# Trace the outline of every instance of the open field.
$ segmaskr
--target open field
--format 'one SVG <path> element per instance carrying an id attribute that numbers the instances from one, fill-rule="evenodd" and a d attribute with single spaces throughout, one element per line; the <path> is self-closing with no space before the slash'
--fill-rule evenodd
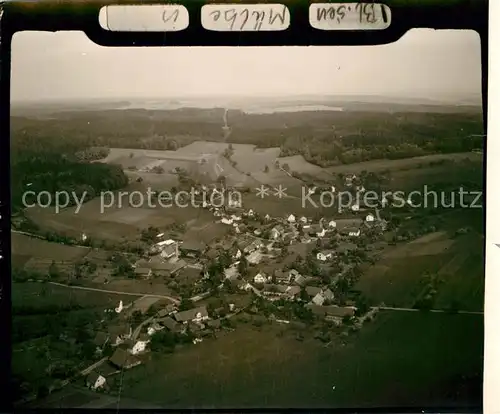
<path id="1" fill-rule="evenodd" d="M 223 334 L 216 340 L 205 341 L 200 345 L 181 350 L 172 355 L 159 356 L 155 363 L 140 367 L 125 373 L 122 395 L 143 400 L 166 407 L 294 407 L 298 408 L 392 406 L 453 405 L 479 404 L 481 399 L 482 363 L 482 320 L 479 316 L 413 313 L 386 313 L 382 312 L 373 323 L 351 338 L 343 345 L 339 338 L 328 349 L 312 339 L 298 342 L 290 336 L 278 337 L 277 331 L 283 328 L 266 326 L 259 330 L 241 326 L 234 332 Z M 474 380 L 472 384 L 465 384 L 470 377 Z"/>
<path id="2" fill-rule="evenodd" d="M 121 299 L 125 306 L 133 300 L 131 296 L 75 289 L 68 288 L 47 283 L 28 282 L 26 283 L 13 283 L 12 288 L 12 299 L 13 313 L 16 314 L 16 308 L 29 306 L 34 309 L 38 308 L 42 309 L 49 306 L 56 304 L 60 307 L 69 307 L 77 304 L 81 308 L 93 308 L 102 309 L 113 308 L 117 306 Z"/>
<path id="3" fill-rule="evenodd" d="M 388 259 L 383 259 L 378 263 L 367 269 L 355 287 L 365 294 L 369 300 L 376 304 L 383 303 L 387 306 L 394 307 L 412 307 L 416 299 L 423 288 L 421 284 L 422 276 L 426 271 L 435 273 L 450 260 L 453 258 L 453 255 L 428 255 L 424 256 L 404 257 Z"/>
<path id="4" fill-rule="evenodd" d="M 13 262 L 19 260 L 15 257 L 36 257 L 54 260 L 55 261 L 64 261 L 77 260 L 89 253 L 90 249 L 85 247 L 75 246 L 68 246 L 39 239 L 16 233 L 11 233 L 11 250 L 14 257 Z"/>
<path id="5" fill-rule="evenodd" d="M 411 242 L 387 248 L 378 263 L 366 269 L 356 287 L 375 303 L 384 303 L 388 306 L 403 307 L 412 307 L 419 294 L 423 290 L 422 279 L 425 273 L 435 274 L 441 281 L 437 289 L 436 299 L 434 309 L 447 309 L 455 302 L 460 310 L 475 311 L 482 311 L 484 307 L 484 251 L 482 238 L 476 234 L 465 235 L 452 240 L 444 232 L 437 232 L 422 237 Z"/>
<path id="6" fill-rule="evenodd" d="M 456 262 L 451 262 L 439 271 L 439 275 L 444 281 L 443 285 L 438 288 L 435 303 L 435 308 L 444 308 L 454 302 L 456 302 L 458 307 L 463 310 L 475 311 L 484 309 L 485 276 L 484 263 L 484 254 L 481 247 L 481 251 L 477 252 L 465 253 L 461 256 L 456 256 Z"/>
<path id="7" fill-rule="evenodd" d="M 107 194 L 101 198 L 97 197 L 84 204 L 76 214 L 76 207 L 69 207 L 56 214 L 55 209 L 33 208 L 27 210 L 27 215 L 43 229 L 62 233 L 72 237 L 80 238 L 83 233 L 92 238 L 116 241 L 133 241 L 139 239 L 141 230 L 146 229 L 151 226 L 162 228 L 166 227 L 174 223 L 197 227 L 202 227 L 213 222 L 213 216 L 209 211 L 189 205 L 185 207 L 164 204 L 164 207 L 152 199 L 150 207 L 148 203 L 148 186 L 141 183 L 136 183 L 119 192 L 115 192 L 113 197 Z M 140 201 L 139 193 L 133 192 L 140 192 L 144 200 L 144 205 L 134 204 Z"/>
<path id="8" fill-rule="evenodd" d="M 471 152 L 467 152 L 465 153 L 435 154 L 394 160 L 384 159 L 368 161 L 352 164 L 335 166 L 326 168 L 327 171 L 333 174 L 340 174 L 359 173 L 364 170 L 368 172 L 378 172 L 386 170 L 395 170 L 399 171 L 417 169 L 421 166 L 429 166 L 429 164 L 438 162 L 444 160 L 453 160 L 457 161 L 469 159 L 477 161 L 482 161 L 484 155 Z"/>

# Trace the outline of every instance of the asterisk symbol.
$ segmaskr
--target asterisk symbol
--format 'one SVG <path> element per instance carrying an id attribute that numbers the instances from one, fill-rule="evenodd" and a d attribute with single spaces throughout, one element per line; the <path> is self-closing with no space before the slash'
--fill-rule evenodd
<path id="1" fill-rule="evenodd" d="M 279 197 L 280 199 L 284 197 L 287 197 L 287 194 L 284 192 L 288 189 L 287 188 L 283 188 L 280 184 L 278 188 L 274 188 L 275 192 L 275 196 Z"/>
<path id="2" fill-rule="evenodd" d="M 263 185 L 262 185 L 258 188 L 256 188 L 257 192 L 257 196 L 263 199 L 265 196 L 269 195 L 269 189 L 267 188 Z"/>

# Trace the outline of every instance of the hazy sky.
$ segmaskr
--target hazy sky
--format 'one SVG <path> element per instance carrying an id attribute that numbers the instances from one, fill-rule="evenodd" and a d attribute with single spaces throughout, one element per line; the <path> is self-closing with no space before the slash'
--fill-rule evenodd
<path id="1" fill-rule="evenodd" d="M 467 98 L 480 93 L 481 81 L 480 46 L 479 37 L 475 32 L 416 29 L 409 32 L 398 42 L 388 45 L 369 47 L 292 47 L 240 48 L 232 47 L 202 48 L 106 48 L 93 44 L 82 32 L 22 32 L 15 35 L 12 46 L 12 100 L 18 100 L 141 97 L 175 97 L 205 95 L 234 95 L 263 96 L 305 94 L 376 95 L 411 97 L 426 97 L 438 99 Z"/>

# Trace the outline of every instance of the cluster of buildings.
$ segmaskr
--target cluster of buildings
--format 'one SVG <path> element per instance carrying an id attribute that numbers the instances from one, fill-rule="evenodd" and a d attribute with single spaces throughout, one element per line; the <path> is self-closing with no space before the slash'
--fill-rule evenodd
<path id="1" fill-rule="evenodd" d="M 111 356 L 87 375 L 86 382 L 87 386 L 94 390 L 107 389 L 112 381 L 116 374 L 144 363 L 152 337 L 160 331 L 167 330 L 177 335 L 185 335 L 190 332 L 194 344 L 201 342 L 204 337 L 211 336 L 221 327 L 221 319 L 211 319 L 205 306 L 195 307 L 189 310 L 179 311 L 177 305 L 171 304 L 159 310 L 155 315 L 139 325 L 135 330 L 123 319 L 118 323 L 108 328 L 106 332 L 102 331 L 97 333 L 94 340 L 97 355 L 102 354 L 107 347 L 112 349 Z M 235 310 L 233 305 L 231 310 Z"/>
<path id="2" fill-rule="evenodd" d="M 151 246 L 149 258 L 140 260 L 134 266 L 136 275 L 146 278 L 177 275 L 192 272 L 195 280 L 207 277 L 204 265 L 219 258 L 222 252 L 229 255 L 231 262 L 224 267 L 222 278 L 241 291 L 252 292 L 269 301 L 295 301 L 309 309 L 317 318 L 339 324 L 346 318 L 354 317 L 356 310 L 353 303 L 345 303 L 341 306 L 336 305 L 335 285 L 337 281 L 348 273 L 353 267 L 338 259 L 343 255 L 348 255 L 358 249 L 357 242 L 366 230 L 376 228 L 386 230 L 386 223 L 375 214 L 364 211 L 356 205 L 351 206 L 352 217 L 311 219 L 307 217 L 288 214 L 282 217 L 272 217 L 268 214 L 263 217 L 252 210 L 244 210 L 238 203 L 225 207 L 218 207 L 205 203 L 203 207 L 212 212 L 216 221 L 234 230 L 210 246 L 194 241 L 169 239 L 164 233 L 158 234 L 156 242 Z M 107 344 L 115 349 L 106 366 L 115 372 L 141 364 L 141 356 L 146 353 L 152 336 L 165 329 L 177 334 L 194 333 L 193 343 L 197 343 L 221 327 L 221 319 L 210 319 L 206 308 L 202 306 L 180 312 L 175 305 L 169 305 L 150 318 L 144 332 L 133 331 L 128 327 L 121 327 L 98 333 L 95 339 L 97 350 L 102 351 Z M 336 273 L 330 279 L 307 273 L 307 267 L 294 265 L 303 262 L 306 257 L 315 262 L 320 271 L 326 274 Z M 107 376 L 104 372 L 94 371 L 89 375 L 88 383 L 91 388 L 97 389 L 105 386 Z M 328 240 L 336 240 L 334 249 L 321 249 L 323 239 L 328 246 Z M 239 264 L 243 261 L 247 262 L 243 270 Z M 230 311 L 235 311 L 232 304 Z"/>

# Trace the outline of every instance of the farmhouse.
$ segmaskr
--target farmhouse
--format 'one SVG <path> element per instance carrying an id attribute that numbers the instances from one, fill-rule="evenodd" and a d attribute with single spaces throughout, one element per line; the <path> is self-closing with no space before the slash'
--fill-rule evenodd
<path id="1" fill-rule="evenodd" d="M 267 282 L 269 278 L 262 273 L 258 273 L 253 279 L 254 283 L 261 284 L 263 284 Z"/>
<path id="2" fill-rule="evenodd" d="M 247 257 L 247 261 L 252 264 L 259 264 L 262 259 L 262 254 L 258 251 L 254 251 Z"/>
<path id="3" fill-rule="evenodd" d="M 113 354 L 109 360 L 110 364 L 111 364 L 119 369 L 128 369 L 138 365 L 142 362 L 137 358 L 124 350 L 125 349 L 118 348 Z"/>
<path id="4" fill-rule="evenodd" d="M 265 296 L 278 297 L 279 297 L 286 293 L 288 286 L 284 285 L 274 284 L 266 284 L 263 289 L 263 293 Z"/>
<path id="5" fill-rule="evenodd" d="M 295 223 L 296 219 L 296 217 L 292 214 L 291 214 L 287 217 L 287 221 L 290 223 Z"/>
<path id="6" fill-rule="evenodd" d="M 366 222 L 372 222 L 376 219 L 375 218 L 372 214 L 368 214 L 365 219 Z"/>
<path id="7" fill-rule="evenodd" d="M 301 287 L 306 285 L 305 284 L 307 283 L 307 279 L 302 275 L 298 274 L 294 279 L 294 284 Z"/>
<path id="8" fill-rule="evenodd" d="M 139 268 L 135 268 L 135 273 L 137 277 L 144 279 L 148 279 L 152 277 L 153 273 L 153 272 L 151 268 L 141 267 L 137 267 Z"/>
<path id="9" fill-rule="evenodd" d="M 325 261 L 330 260 L 335 256 L 335 252 L 332 250 L 323 250 L 325 251 L 318 252 L 316 256 L 317 259 L 324 262 Z"/>
<path id="10" fill-rule="evenodd" d="M 281 225 L 277 225 L 271 229 L 270 234 L 271 239 L 277 239 L 281 237 L 284 233 L 284 227 Z"/>
<path id="11" fill-rule="evenodd" d="M 329 289 L 324 290 L 318 293 L 313 297 L 312 302 L 317 305 L 322 306 L 326 301 L 330 301 L 334 299 L 334 295 L 332 291 Z"/>
<path id="12" fill-rule="evenodd" d="M 285 292 L 284 296 L 289 299 L 293 299 L 299 295 L 301 291 L 301 287 L 299 286 L 289 286 Z"/>
<path id="13" fill-rule="evenodd" d="M 305 289 L 306 292 L 308 296 L 313 297 L 320 293 L 321 293 L 322 289 L 318 287 L 311 286 L 307 286 Z"/>
<path id="14" fill-rule="evenodd" d="M 343 318 L 347 316 L 352 318 L 355 314 L 355 307 L 349 307 L 327 306 L 320 306 L 312 303 L 305 306 L 308 308 L 317 316 L 328 321 L 338 324 L 342 323 Z"/>
<path id="15" fill-rule="evenodd" d="M 257 250 L 263 246 L 263 245 L 262 241 L 251 236 L 246 235 L 248 236 L 242 236 L 240 240 L 238 242 L 239 248 L 243 253 L 248 254 L 253 252 Z"/>
<path id="16" fill-rule="evenodd" d="M 181 325 L 172 318 L 167 316 L 168 317 L 158 318 L 157 322 L 162 324 L 167 329 L 172 332 L 176 333 L 180 333 L 183 329 L 182 325 Z"/>
<path id="17" fill-rule="evenodd" d="M 275 272 L 275 277 L 277 282 L 280 283 L 284 283 L 289 284 L 291 281 L 293 277 L 293 276 L 292 272 L 287 272 L 279 270 Z"/>
<path id="18" fill-rule="evenodd" d="M 237 264 L 234 265 L 224 270 L 224 274 L 225 278 L 230 280 L 237 279 L 239 275 L 238 267 Z"/>
<path id="19" fill-rule="evenodd" d="M 165 308 L 160 310 L 157 314 L 158 318 L 162 318 L 170 314 L 176 310 L 176 306 L 174 304 L 170 304 L 165 307 Z"/>
<path id="20" fill-rule="evenodd" d="M 168 259 L 179 256 L 178 243 L 175 241 L 170 239 L 161 242 L 156 245 L 159 246 L 161 252 L 160 253 L 161 257 L 165 259 Z"/>
<path id="21" fill-rule="evenodd" d="M 198 322 L 204 321 L 209 319 L 208 313 L 206 308 L 207 307 L 203 306 L 176 313 L 175 318 L 177 322 L 186 323 L 189 321 Z"/>
<path id="22" fill-rule="evenodd" d="M 176 275 L 176 280 L 178 280 L 182 282 L 190 283 L 194 283 L 201 279 L 203 276 L 203 272 L 200 268 L 190 266 L 186 266 L 179 270 Z"/>
<path id="23" fill-rule="evenodd" d="M 188 264 L 183 260 L 177 260 L 174 262 L 165 262 L 158 260 L 152 260 L 148 261 L 144 260 L 139 260 L 135 265 L 135 273 L 148 275 L 147 269 L 151 270 L 151 274 L 147 277 L 151 277 L 151 275 L 167 276 L 176 272 Z"/>
<path id="24" fill-rule="evenodd" d="M 290 280 L 291 281 L 295 281 L 295 279 L 301 275 L 296 269 L 292 269 L 288 272 Z"/>
<path id="25" fill-rule="evenodd" d="M 352 237 L 359 237 L 361 233 L 361 231 L 358 227 L 358 229 L 350 229 L 348 233 L 349 236 Z"/>
<path id="26" fill-rule="evenodd" d="M 103 376 L 94 371 L 93 371 L 87 376 L 86 380 L 86 384 L 90 389 L 95 390 L 100 389 L 104 387 L 106 383 L 106 378 Z"/>
<path id="27" fill-rule="evenodd" d="M 131 338 L 132 334 L 132 328 L 130 327 L 128 328 L 122 325 L 118 326 L 113 326 L 109 328 L 110 344 L 112 346 L 117 346 L 124 342 L 126 340 Z"/>
<path id="28" fill-rule="evenodd" d="M 323 304 L 325 300 L 321 292 L 320 292 L 313 297 L 312 302 L 317 305 L 319 306 L 323 305 Z"/>
<path id="29" fill-rule="evenodd" d="M 134 345 L 129 351 L 132 355 L 137 355 L 142 353 L 146 351 L 147 345 L 150 341 L 149 338 L 146 338 L 141 336 L 141 337 Z"/>
<path id="30" fill-rule="evenodd" d="M 195 241 L 185 241 L 179 246 L 179 250 L 181 254 L 187 257 L 196 258 L 200 256 L 203 252 L 205 248 L 205 247 L 202 243 Z"/>
<path id="31" fill-rule="evenodd" d="M 164 326 L 161 325 L 156 322 L 154 323 L 148 327 L 147 332 L 147 333 L 149 336 L 153 335 L 157 332 L 158 332 L 164 329 Z"/>

